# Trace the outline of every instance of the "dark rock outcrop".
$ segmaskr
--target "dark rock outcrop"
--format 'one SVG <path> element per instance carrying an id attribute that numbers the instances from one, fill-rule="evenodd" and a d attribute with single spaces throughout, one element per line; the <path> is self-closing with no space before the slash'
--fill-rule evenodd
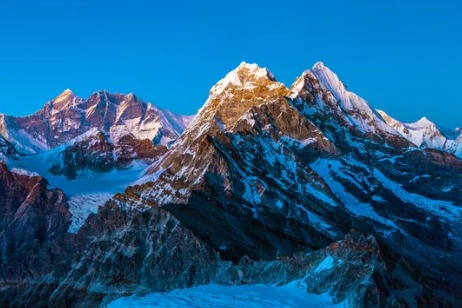
<path id="1" fill-rule="evenodd" d="M 70 179 L 76 178 L 80 172 L 92 171 L 96 173 L 101 173 L 108 172 L 114 169 L 121 169 L 128 168 L 133 161 L 140 160 L 146 163 L 152 163 L 168 150 L 164 145 L 155 145 L 149 139 L 140 140 L 128 135 L 122 137 L 114 145 L 107 134 L 102 131 L 94 131 L 79 138 L 59 151 L 57 159 L 51 166 L 49 170 L 53 174 L 63 175 Z"/>
<path id="2" fill-rule="evenodd" d="M 16 158 L 18 157 L 18 153 L 14 146 L 1 135 L 0 136 L 0 159 L 5 158 L 3 157 Z"/>
<path id="3" fill-rule="evenodd" d="M 0 266 L 1 286 L 28 283 L 36 280 L 51 272 L 55 267 L 66 255 L 66 249 L 63 236 L 67 231 L 70 224 L 70 214 L 67 208 L 66 198 L 60 190 L 49 190 L 47 182 L 44 178 L 12 173 L 0 162 L 0 206 L 1 210 L 0 221 L 0 252 L 2 256 Z"/>

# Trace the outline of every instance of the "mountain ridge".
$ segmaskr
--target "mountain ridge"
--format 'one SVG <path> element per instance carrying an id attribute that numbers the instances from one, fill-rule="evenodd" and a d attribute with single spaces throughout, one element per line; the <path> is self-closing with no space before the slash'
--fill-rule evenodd
<path id="1" fill-rule="evenodd" d="M 92 128 L 99 128 L 108 131 L 117 127 L 127 130 L 126 134 L 131 134 L 137 139 L 156 139 L 155 143 L 167 145 L 179 135 L 192 118 L 191 116 L 178 116 L 169 111 L 158 108 L 150 103 L 139 99 L 132 93 L 128 94 L 110 93 L 104 90 L 95 92 L 86 100 L 78 97 L 70 90 L 66 90 L 55 98 L 49 101 L 40 109 L 31 115 L 20 117 L 1 115 L 0 133 L 8 139 L 23 139 L 23 145 L 17 144 L 24 149 L 25 154 L 31 154 L 55 147 L 85 133 Z"/>
<path id="2" fill-rule="evenodd" d="M 395 128 L 400 134 L 418 147 L 426 147 L 445 151 L 454 155 L 462 159 L 462 152 L 457 148 L 461 148 L 460 139 L 460 131 L 443 129 L 430 120 L 425 116 L 413 123 L 404 123 L 389 116 L 385 111 L 377 110 L 377 111 L 382 117 L 388 125 Z"/>

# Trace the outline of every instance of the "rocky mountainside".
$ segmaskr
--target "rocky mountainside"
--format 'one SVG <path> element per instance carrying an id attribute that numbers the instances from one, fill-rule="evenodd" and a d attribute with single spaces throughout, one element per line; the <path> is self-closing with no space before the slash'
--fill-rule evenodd
<path id="1" fill-rule="evenodd" d="M 30 195 L 29 189 L 16 190 L 30 182 L 40 181 L 34 210 L 44 214 L 31 216 L 36 224 L 51 226 L 23 237 L 20 241 L 34 244 L 21 250 L 5 250 L 18 259 L 42 251 L 47 265 L 38 272 L 34 263 L 3 262 L 0 302 L 19 305 L 23 303 L 81 306 L 107 302 L 121 296 L 213 283 L 232 284 L 283 284 L 299 279 L 307 291 L 319 294 L 328 292 L 335 302 L 357 307 L 452 307 L 462 303 L 462 262 L 460 258 L 462 251 L 462 161 L 442 146 L 440 134 L 431 124 L 405 125 L 376 111 L 362 98 L 347 90 L 336 74 L 320 62 L 304 72 L 290 88 L 278 82 L 269 71 L 254 64 L 242 63 L 214 86 L 203 108 L 176 141 L 156 152 L 166 139 L 152 137 L 151 151 L 136 154 L 155 159 L 136 184 L 117 194 L 90 216 L 75 235 L 62 231 L 72 218 L 66 210 L 69 203 L 59 190 L 48 190 L 42 179 L 32 175 L 19 175 L 3 166 L 4 193 Z M 95 157 L 103 157 L 96 164 L 109 167 L 115 160 L 101 154 L 116 151 L 112 124 L 107 127 L 98 127 L 86 134 L 72 135 L 61 153 L 91 167 Z M 9 225 L 14 219 L 9 213 L 18 212 L 17 202 L 6 198 L 2 217 Z M 59 163 L 55 171 L 72 176 L 75 165 Z M 83 106 L 94 106 L 72 97 L 70 105 Z M 34 138 L 32 125 L 15 131 L 26 132 Z M 53 143 L 44 137 L 40 141 L 49 147 Z M 61 110 L 59 101 L 52 104 L 54 110 Z M 2 239 L 1 247 L 7 247 L 8 237 Z M 49 200 L 57 200 L 51 210 Z"/>
<path id="2" fill-rule="evenodd" d="M 71 215 L 68 210 L 65 195 L 58 189 L 49 190 L 47 180 L 41 177 L 18 172 L 15 170 L 9 171 L 4 163 L 0 163 L 0 204 L 2 211 L 0 219 L 0 236 L 2 260 L 0 264 L 0 270 L 3 287 L 11 282 L 18 282 L 25 283 L 32 282 L 54 270 L 57 260 L 62 258 L 65 246 L 63 240 L 69 226 Z"/>
<path id="3" fill-rule="evenodd" d="M 15 147 L 1 135 L 0 136 L 0 159 L 12 158 L 16 158 L 18 155 L 18 153 Z"/>

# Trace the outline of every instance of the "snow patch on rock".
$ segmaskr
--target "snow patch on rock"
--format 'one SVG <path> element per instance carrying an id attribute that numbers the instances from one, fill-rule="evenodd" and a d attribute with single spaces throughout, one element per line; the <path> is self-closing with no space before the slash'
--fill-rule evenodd
<path id="1" fill-rule="evenodd" d="M 89 215 L 93 213 L 97 213 L 98 209 L 106 203 L 113 195 L 108 193 L 95 193 L 91 194 L 76 195 L 71 197 L 68 202 L 69 206 L 69 210 L 72 215 L 71 219 L 72 221 L 71 225 L 69 228 L 69 233 L 77 233 L 80 228 L 85 222 Z"/>

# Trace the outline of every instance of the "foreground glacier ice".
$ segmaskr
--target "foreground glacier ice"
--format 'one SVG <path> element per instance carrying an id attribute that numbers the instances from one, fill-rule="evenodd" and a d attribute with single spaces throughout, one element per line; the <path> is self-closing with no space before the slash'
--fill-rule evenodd
<path id="1" fill-rule="evenodd" d="M 275 307 L 345 307 L 345 303 L 335 304 L 332 303 L 332 299 L 327 293 L 319 295 L 307 293 L 305 288 L 301 286 L 299 282 L 297 281 L 279 287 L 275 286 L 257 285 L 228 286 L 224 285 L 208 285 L 185 289 L 180 289 L 172 291 L 168 293 L 152 293 L 144 297 L 139 297 L 133 296 L 119 299 L 109 304 L 107 308 L 132 307 L 235 307 L 254 307 L 258 308 Z"/>

